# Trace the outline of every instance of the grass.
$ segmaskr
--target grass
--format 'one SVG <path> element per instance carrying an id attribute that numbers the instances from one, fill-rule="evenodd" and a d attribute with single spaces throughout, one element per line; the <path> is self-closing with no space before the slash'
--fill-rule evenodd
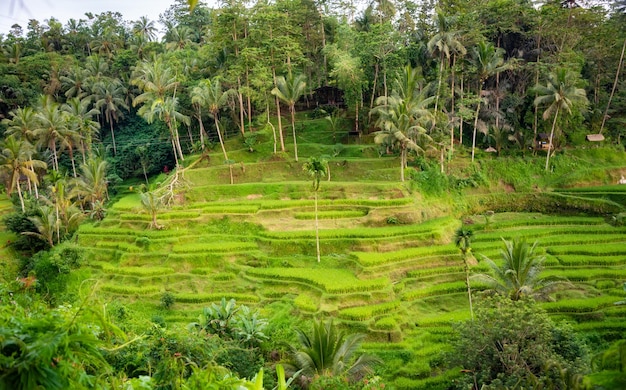
<path id="1" fill-rule="evenodd" d="M 349 271 L 342 269 L 325 269 L 303 268 L 268 268 L 264 269 L 249 269 L 246 274 L 262 278 L 291 281 L 309 284 L 321 289 L 325 292 L 337 294 L 343 294 L 353 292 L 369 291 L 382 289 L 389 285 L 389 280 L 386 278 L 381 278 L 370 280 L 362 280 L 357 278 Z"/>

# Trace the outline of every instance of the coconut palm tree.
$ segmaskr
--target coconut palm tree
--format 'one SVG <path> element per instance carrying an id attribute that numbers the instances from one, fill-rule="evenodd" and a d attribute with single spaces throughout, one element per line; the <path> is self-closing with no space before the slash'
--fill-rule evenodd
<path id="1" fill-rule="evenodd" d="M 296 329 L 297 335 L 301 345 L 299 349 L 293 351 L 293 356 L 297 366 L 302 370 L 302 374 L 311 377 L 316 375 L 329 376 L 345 375 L 353 378 L 371 372 L 373 365 L 381 363 L 378 358 L 364 354 L 357 357 L 356 354 L 365 336 L 361 334 L 347 335 L 338 329 L 331 320 L 325 323 L 317 320 L 313 325 L 312 333 L 308 334 L 300 329 Z"/>
<path id="2" fill-rule="evenodd" d="M 511 241 L 504 240 L 504 248 L 501 252 L 503 262 L 499 266 L 492 260 L 484 256 L 484 260 L 492 270 L 493 276 L 484 274 L 476 275 L 476 279 L 486 282 L 498 293 L 508 297 L 513 300 L 518 300 L 527 296 L 542 299 L 547 299 L 549 293 L 559 288 L 572 287 L 571 283 L 563 279 L 555 278 L 541 278 L 540 274 L 546 257 L 537 253 L 537 241 L 532 246 L 523 240 L 515 239 Z"/>
<path id="3" fill-rule="evenodd" d="M 178 111 L 178 98 L 169 96 L 162 100 L 160 99 L 154 100 L 150 106 L 150 110 L 143 110 L 142 115 L 147 122 L 152 123 L 156 117 L 157 118 L 163 121 L 169 129 L 174 154 L 177 166 L 179 165 L 179 161 L 184 161 L 184 154 L 183 154 L 178 131 L 178 123 L 181 122 L 189 126 L 190 124 L 190 118 Z"/>
<path id="4" fill-rule="evenodd" d="M 328 162 L 322 158 L 311 157 L 307 162 L 303 164 L 303 170 L 313 179 L 312 186 L 314 194 L 315 204 L 315 219 L 316 241 L 316 250 L 317 260 L 319 263 L 321 259 L 320 250 L 319 234 L 318 211 L 318 191 L 320 186 L 320 182 L 323 177 L 326 176 L 328 168 Z"/>
<path id="5" fill-rule="evenodd" d="M 155 25 L 155 22 L 151 20 L 146 16 L 142 16 L 133 24 L 133 28 L 132 30 L 135 35 L 140 36 L 145 40 L 150 42 L 155 40 L 157 36 L 156 34 L 158 30 Z"/>
<path id="6" fill-rule="evenodd" d="M 306 84 L 306 77 L 302 74 L 295 76 L 290 72 L 286 79 L 283 75 L 276 78 L 276 87 L 270 92 L 288 106 L 290 111 L 294 146 L 294 154 L 296 162 L 298 161 L 298 156 L 296 135 L 295 128 L 295 104 L 305 92 Z"/>
<path id="7" fill-rule="evenodd" d="M 546 85 L 539 85 L 535 87 L 537 95 L 533 103 L 537 106 L 542 106 L 547 105 L 547 109 L 543 112 L 543 119 L 547 121 L 553 114 L 554 117 L 549 138 L 549 146 L 546 159 L 545 171 L 549 169 L 549 161 L 553 146 L 553 139 L 558 117 L 561 112 L 571 115 L 573 106 L 584 107 L 588 104 L 585 89 L 576 87 L 577 75 L 573 74 L 564 68 L 560 68 L 554 73 L 549 73 Z"/>
<path id="8" fill-rule="evenodd" d="M 468 52 L 461 42 L 457 38 L 460 32 L 450 29 L 456 18 L 446 16 L 441 10 L 437 10 L 435 22 L 437 29 L 437 33 L 428 41 L 427 48 L 431 55 L 438 55 L 440 63 L 437 92 L 435 102 L 435 106 L 434 111 L 437 111 L 441 88 L 442 81 L 444 70 L 444 65 L 449 62 L 452 54 L 464 55 Z"/>
<path id="9" fill-rule="evenodd" d="M 84 201 L 83 202 L 88 203 L 90 209 L 94 210 L 97 204 L 101 203 L 108 198 L 108 188 L 107 171 L 108 165 L 107 161 L 99 157 L 91 156 L 86 162 L 80 165 L 81 176 L 74 182 L 72 193 Z"/>
<path id="10" fill-rule="evenodd" d="M 149 191 L 147 192 L 141 193 L 140 198 L 141 204 L 144 209 L 151 215 L 151 222 L 149 226 L 152 229 L 160 229 L 163 227 L 157 223 L 157 214 L 159 210 L 163 207 L 163 203 L 160 197 L 153 191 Z"/>
<path id="11" fill-rule="evenodd" d="M 123 117 L 122 108 L 128 110 L 129 108 L 125 101 L 126 89 L 119 79 L 106 79 L 95 84 L 94 89 L 95 97 L 95 108 L 104 114 L 105 121 L 109 123 L 111 132 L 114 155 L 116 155 L 116 145 L 113 122 L 117 122 Z"/>
<path id="12" fill-rule="evenodd" d="M 460 227 L 455 233 L 454 242 L 461 252 L 466 278 L 466 285 L 468 293 L 468 298 L 471 316 L 473 320 L 473 312 L 470 281 L 469 275 L 470 273 L 468 259 L 471 254 L 471 242 L 473 235 L 473 231 L 465 227 Z"/>
<path id="13" fill-rule="evenodd" d="M 481 106 L 484 84 L 487 79 L 494 74 L 507 69 L 508 67 L 504 60 L 504 50 L 500 48 L 496 48 L 493 44 L 484 41 L 478 43 L 473 49 L 473 53 L 472 64 L 477 68 L 478 84 L 478 101 L 475 116 L 472 144 L 472 154 L 471 160 L 474 161 L 476 138 L 478 127 L 478 119 Z"/>
<path id="14" fill-rule="evenodd" d="M 3 119 L 2 122 L 6 127 L 5 135 L 13 135 L 16 139 L 25 140 L 29 142 L 33 142 L 33 132 L 37 125 L 36 122 L 36 112 L 30 107 L 21 108 L 21 107 L 10 112 L 11 119 Z"/>
<path id="15" fill-rule="evenodd" d="M 390 96 L 379 97 L 376 101 L 377 106 L 372 110 L 379 116 L 376 125 L 381 129 L 375 136 L 375 143 L 386 143 L 390 145 L 396 144 L 400 147 L 401 181 L 405 179 L 404 170 L 407 164 L 407 158 L 408 150 L 413 150 L 417 152 L 422 152 L 431 139 L 423 125 L 433 117 L 427 108 L 433 101 L 435 97 L 428 97 L 425 90 L 419 90 L 420 72 L 416 69 L 407 66 L 398 75 L 395 80 L 395 87 Z"/>
<path id="16" fill-rule="evenodd" d="M 34 149 L 32 145 L 26 140 L 19 140 L 11 135 L 4 140 L 0 145 L 0 172 L 6 175 L 8 184 L 6 187 L 8 196 L 10 196 L 14 190 L 17 190 L 20 201 L 22 212 L 25 212 L 25 206 L 20 183 L 22 175 L 31 182 L 38 183 L 38 177 L 34 169 L 46 169 L 47 165 L 45 162 L 33 159 Z"/>
<path id="17" fill-rule="evenodd" d="M 39 110 L 35 116 L 36 120 L 36 127 L 33 131 L 33 136 L 36 141 L 38 148 L 47 147 L 52 152 L 53 162 L 53 169 L 59 171 L 57 151 L 62 144 L 65 138 L 65 134 L 68 130 L 68 114 L 60 109 L 60 106 L 50 97 L 46 95 L 41 98 Z"/>
<path id="18" fill-rule="evenodd" d="M 78 141 L 83 163 L 86 163 L 86 153 L 90 151 L 93 140 L 97 135 L 101 125 L 97 122 L 92 120 L 93 116 L 99 114 L 98 110 L 94 108 L 90 109 L 89 98 L 82 99 L 76 98 L 69 99 L 66 103 L 62 105 L 61 109 L 69 114 L 69 124 L 76 133 L 76 137 Z"/>
<path id="19" fill-rule="evenodd" d="M 227 154 L 222 133 L 219 124 L 219 111 L 228 104 L 228 99 L 236 93 L 231 89 L 224 91 L 220 81 L 217 77 L 212 80 L 207 79 L 200 82 L 199 85 L 192 90 L 192 101 L 208 108 L 209 116 L 213 118 L 221 148 L 222 148 L 225 162 L 229 160 Z"/>

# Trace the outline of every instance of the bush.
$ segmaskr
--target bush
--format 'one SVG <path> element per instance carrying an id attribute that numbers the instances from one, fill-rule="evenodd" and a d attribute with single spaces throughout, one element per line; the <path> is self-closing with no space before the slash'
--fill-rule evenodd
<path id="1" fill-rule="evenodd" d="M 175 302 L 175 298 L 173 294 L 170 292 L 165 291 L 162 295 L 160 301 L 162 309 L 163 308 L 167 310 L 171 309 Z"/>

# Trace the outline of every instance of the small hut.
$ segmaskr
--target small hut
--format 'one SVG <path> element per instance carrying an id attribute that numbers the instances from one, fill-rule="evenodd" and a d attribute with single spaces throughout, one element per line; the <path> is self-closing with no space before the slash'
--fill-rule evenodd
<path id="1" fill-rule="evenodd" d="M 545 133 L 538 133 L 537 136 L 535 146 L 535 150 L 544 150 L 546 151 L 550 149 L 550 145 L 549 134 Z M 552 145 L 552 148 L 554 148 L 554 145 Z"/>
<path id="2" fill-rule="evenodd" d="M 594 142 L 599 142 L 604 141 L 605 137 L 601 134 L 590 134 L 586 136 L 587 141 Z"/>

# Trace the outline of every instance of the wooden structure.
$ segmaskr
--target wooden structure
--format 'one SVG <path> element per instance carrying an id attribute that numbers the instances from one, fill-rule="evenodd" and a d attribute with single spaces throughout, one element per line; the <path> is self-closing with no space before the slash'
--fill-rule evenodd
<path id="1" fill-rule="evenodd" d="M 537 136 L 535 146 L 535 150 L 544 150 L 546 151 L 550 149 L 550 145 L 549 134 L 545 133 L 538 133 Z M 552 149 L 554 149 L 554 145 L 552 143 Z"/>
<path id="2" fill-rule="evenodd" d="M 601 134 L 590 134 L 586 136 L 587 141 L 593 142 L 597 142 L 604 141 L 605 137 Z"/>

